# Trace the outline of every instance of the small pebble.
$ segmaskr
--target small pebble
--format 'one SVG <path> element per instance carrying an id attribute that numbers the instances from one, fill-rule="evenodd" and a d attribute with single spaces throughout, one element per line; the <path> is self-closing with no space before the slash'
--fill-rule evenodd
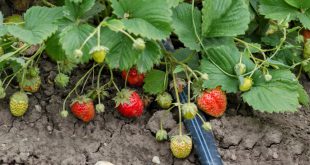
<path id="1" fill-rule="evenodd" d="M 154 156 L 152 160 L 152 162 L 156 164 L 160 164 L 160 160 L 158 156 Z"/>
<path id="2" fill-rule="evenodd" d="M 41 112 L 42 108 L 40 105 L 35 105 L 35 109 L 37 112 Z"/>
<path id="3" fill-rule="evenodd" d="M 47 129 L 50 133 L 52 131 L 52 127 L 49 125 L 48 124 Z"/>
<path id="4" fill-rule="evenodd" d="M 105 161 L 99 161 L 94 165 L 114 165 L 112 163 Z"/>
<path id="5" fill-rule="evenodd" d="M 272 156 L 274 159 L 277 159 L 279 156 L 277 152 L 274 152 Z"/>

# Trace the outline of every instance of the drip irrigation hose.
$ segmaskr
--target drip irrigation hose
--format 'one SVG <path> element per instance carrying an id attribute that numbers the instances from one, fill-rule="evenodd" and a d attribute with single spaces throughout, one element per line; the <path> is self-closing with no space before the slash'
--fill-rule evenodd
<path id="1" fill-rule="evenodd" d="M 195 148 L 199 160 L 201 165 L 223 165 L 223 163 L 220 155 L 217 149 L 216 143 L 211 129 L 209 132 L 202 128 L 203 121 L 201 119 L 197 114 L 194 119 L 190 120 L 184 120 L 184 123 L 186 128 L 189 132 L 193 140 L 194 146 L 194 150 Z M 167 40 L 162 42 L 164 46 L 167 51 L 173 52 L 175 51 L 170 39 Z M 184 89 L 182 93 L 179 94 L 181 103 L 187 103 L 187 99 L 188 97 L 186 91 L 188 90 Z M 202 118 L 206 121 L 203 113 L 199 112 L 198 112 Z"/>

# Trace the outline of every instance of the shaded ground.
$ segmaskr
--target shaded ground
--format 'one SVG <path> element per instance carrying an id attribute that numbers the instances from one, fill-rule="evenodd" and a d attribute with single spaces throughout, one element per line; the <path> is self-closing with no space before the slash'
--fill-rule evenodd
<path id="1" fill-rule="evenodd" d="M 110 161 L 116 165 L 151 165 L 153 156 L 159 156 L 162 165 L 188 165 L 199 164 L 194 153 L 187 160 L 180 160 L 174 159 L 169 150 L 169 143 L 157 143 L 154 138 L 154 133 L 158 127 L 158 117 L 162 113 L 157 110 L 147 109 L 142 118 L 134 120 L 123 119 L 114 109 L 110 97 L 106 101 L 107 111 L 103 114 L 97 115 L 94 121 L 88 124 L 83 124 L 71 115 L 66 119 L 62 119 L 57 113 L 62 107 L 62 101 L 68 90 L 55 89 L 52 80 L 56 74 L 55 67 L 49 62 L 44 62 L 42 78 L 44 84 L 39 93 L 31 96 L 31 101 L 29 110 L 23 118 L 12 118 L 8 108 L 8 100 L 0 101 L 0 164 L 82 164 L 93 164 L 100 160 Z M 220 119 L 213 119 L 212 123 L 221 155 L 225 164 L 242 164 L 246 165 L 255 164 L 269 165 L 282 164 L 294 164 L 305 165 L 310 163 L 310 140 L 310 112 L 304 109 L 294 114 L 263 114 L 248 110 L 235 111 L 232 105 L 226 115 Z M 164 124 L 170 135 L 174 135 L 177 128 L 176 121 L 169 115 L 170 120 Z M 310 83 L 306 81 L 305 85 L 309 92 Z M 17 89 L 10 89 L 8 96 Z M 78 77 L 73 76 L 72 85 Z M 107 80 L 104 75 L 102 81 Z"/>

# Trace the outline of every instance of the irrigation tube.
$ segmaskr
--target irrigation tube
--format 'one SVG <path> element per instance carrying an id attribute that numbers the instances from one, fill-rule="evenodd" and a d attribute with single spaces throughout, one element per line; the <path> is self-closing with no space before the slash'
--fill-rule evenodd
<path id="1" fill-rule="evenodd" d="M 198 156 L 201 165 L 223 165 L 222 159 L 217 150 L 217 148 L 214 137 L 212 131 L 213 130 L 208 131 L 204 130 L 201 126 L 202 126 L 202 122 L 200 118 L 199 118 L 197 114 L 194 119 L 190 120 L 185 120 L 184 123 L 192 138 L 193 139 L 194 147 Z M 165 48 L 169 51 L 174 52 L 174 48 L 170 40 L 170 39 L 167 40 L 162 42 Z M 187 101 L 187 92 L 183 92 L 188 90 L 184 89 L 182 93 L 180 95 L 180 99 L 182 103 L 186 103 Z M 201 116 L 205 119 L 203 113 L 199 112 Z"/>
<path id="2" fill-rule="evenodd" d="M 189 120 L 185 120 L 184 123 L 192 138 L 194 143 L 194 147 L 198 156 L 201 165 L 223 165 L 221 158 L 217 150 L 217 146 L 216 146 L 212 130 L 208 131 L 205 130 L 201 127 L 202 123 L 201 119 L 196 115 L 195 119 Z M 181 92 L 180 97 L 182 103 L 186 103 L 188 98 L 186 92 Z M 204 119 L 202 112 L 201 115 Z"/>

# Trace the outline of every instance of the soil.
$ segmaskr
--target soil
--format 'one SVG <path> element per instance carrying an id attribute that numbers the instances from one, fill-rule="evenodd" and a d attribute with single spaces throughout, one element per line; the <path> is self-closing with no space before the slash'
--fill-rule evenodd
<path id="1" fill-rule="evenodd" d="M 97 114 L 94 121 L 86 124 L 78 120 L 71 115 L 65 119 L 59 117 L 59 112 L 62 108 L 62 102 L 69 90 L 58 89 L 54 87 L 53 80 L 57 72 L 53 63 L 44 60 L 41 65 L 43 84 L 39 93 L 30 96 L 30 109 L 23 118 L 12 117 L 9 111 L 8 99 L 0 101 L 0 164 L 70 164 L 75 165 L 94 164 L 99 161 L 108 161 L 116 165 L 152 165 L 152 157 L 157 156 L 163 165 L 190 165 L 199 164 L 196 154 L 193 152 L 190 157 L 184 160 L 174 159 L 170 152 L 168 142 L 160 143 L 155 141 L 155 133 L 159 126 L 159 118 L 164 112 L 152 105 L 146 109 L 143 117 L 136 119 L 124 119 L 117 113 L 111 100 L 115 91 L 111 90 L 111 95 L 105 99 L 106 111 L 102 114 Z M 221 156 L 225 164 L 241 164 L 248 165 L 252 164 L 273 165 L 277 164 L 302 165 L 309 164 L 310 160 L 310 135 L 310 112 L 303 107 L 299 112 L 287 114 L 262 114 L 244 107 L 237 111 L 234 103 L 230 103 L 227 113 L 221 119 L 212 119 L 211 121 Z M 177 134 L 178 125 L 172 114 L 167 114 L 167 119 L 164 125 L 170 136 Z M 71 78 L 72 87 L 87 67 L 82 66 L 80 72 L 76 72 Z M 7 94 L 10 95 L 17 90 L 13 85 Z M 304 85 L 309 92 L 310 82 L 304 80 Z M 102 75 L 102 81 L 107 81 L 108 75 Z M 123 81 L 118 76 L 117 81 Z"/>

